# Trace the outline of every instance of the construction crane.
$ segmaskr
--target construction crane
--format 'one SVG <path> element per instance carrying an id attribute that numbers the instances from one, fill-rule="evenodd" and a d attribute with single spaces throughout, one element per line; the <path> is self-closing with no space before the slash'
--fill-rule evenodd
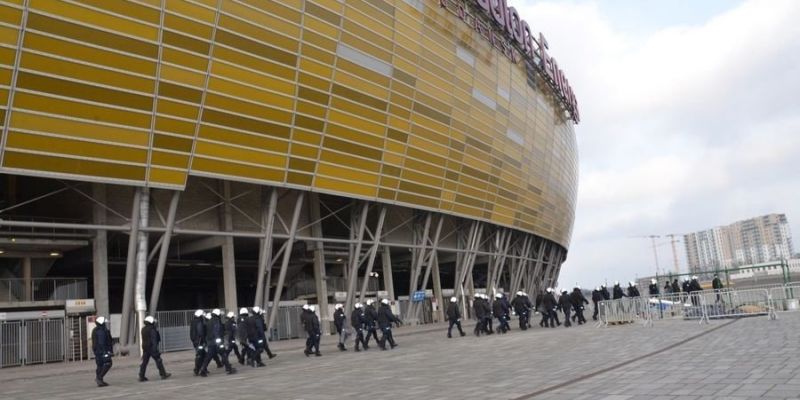
<path id="1" fill-rule="evenodd" d="M 657 251 L 656 239 L 662 237 L 658 235 L 647 235 L 645 236 L 631 236 L 634 238 L 647 238 L 651 239 L 652 247 L 654 255 L 655 264 L 656 270 L 656 274 L 660 273 L 659 272 L 659 267 Z"/>
<path id="2" fill-rule="evenodd" d="M 676 237 L 682 236 L 678 234 L 668 234 L 663 236 L 670 238 L 671 245 L 672 249 L 674 269 L 674 273 L 677 275 L 680 274 L 680 267 L 677 253 L 676 248 L 676 243 L 680 243 L 680 239 L 676 239 Z"/>

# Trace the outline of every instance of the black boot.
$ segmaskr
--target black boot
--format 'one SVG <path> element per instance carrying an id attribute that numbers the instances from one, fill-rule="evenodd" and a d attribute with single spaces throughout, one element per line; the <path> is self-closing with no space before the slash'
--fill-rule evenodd
<path id="1" fill-rule="evenodd" d="M 144 376 L 139 376 L 139 379 L 138 377 L 139 382 L 145 382 L 149 380 Z"/>

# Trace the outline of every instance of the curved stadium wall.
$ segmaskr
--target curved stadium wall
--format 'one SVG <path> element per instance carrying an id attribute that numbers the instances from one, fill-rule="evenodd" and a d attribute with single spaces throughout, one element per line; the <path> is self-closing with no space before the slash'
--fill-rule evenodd
<path id="1" fill-rule="evenodd" d="M 190 175 L 321 192 L 433 211 L 518 229 L 569 247 L 576 198 L 577 153 L 573 123 L 563 112 L 549 87 L 527 73 L 523 62 L 512 62 L 465 22 L 433 0 L 372 0 L 340 2 L 335 0 L 231 1 L 52 1 L 0 1 L 0 90 L 2 134 L 0 160 L 3 173 L 183 190 Z"/>

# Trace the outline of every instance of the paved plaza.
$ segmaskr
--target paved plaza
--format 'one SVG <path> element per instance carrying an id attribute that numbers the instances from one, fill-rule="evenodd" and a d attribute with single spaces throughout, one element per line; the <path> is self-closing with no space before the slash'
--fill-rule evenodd
<path id="1" fill-rule="evenodd" d="M 47 365 L 0 370 L 3 399 L 70 399 L 161 398 L 173 400 L 207 398 L 246 399 L 574 399 L 705 399 L 800 398 L 800 360 L 798 356 L 800 333 L 800 313 L 785 313 L 773 322 L 764 317 L 716 321 L 703 325 L 688 321 L 657 321 L 651 329 L 638 324 L 595 328 L 592 324 L 568 329 L 547 329 L 536 327 L 525 332 L 514 329 L 510 334 L 476 338 L 472 335 L 447 339 L 441 326 L 405 327 L 397 330 L 398 349 L 381 351 L 375 347 L 360 353 L 337 351 L 334 336 L 324 337 L 321 357 L 306 358 L 302 353 L 303 341 L 283 341 L 271 345 L 279 355 L 264 368 L 239 367 L 239 374 L 229 376 L 212 367 L 209 378 L 192 377 L 192 352 L 167 353 L 164 357 L 172 378 L 161 382 L 153 365 L 149 369 L 150 382 L 137 383 L 136 359 L 117 358 L 106 380 L 111 386 L 104 388 L 95 387 L 92 362 Z"/>

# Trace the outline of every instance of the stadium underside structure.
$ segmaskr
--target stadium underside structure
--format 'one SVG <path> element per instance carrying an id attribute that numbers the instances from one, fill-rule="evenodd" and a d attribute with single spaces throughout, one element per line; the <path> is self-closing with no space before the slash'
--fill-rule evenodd
<path id="1" fill-rule="evenodd" d="M 472 23 L 451 11 L 463 3 L 415 0 L 332 1 L 292 0 L 283 1 L 163 0 L 59 2 L 0 1 L 0 88 L 2 135 L 0 142 L 0 266 L 5 277 L 90 276 L 98 314 L 121 313 L 124 344 L 135 320 L 156 310 L 220 306 L 227 309 L 295 300 L 315 301 L 326 314 L 329 302 L 351 303 L 376 296 L 397 300 L 425 290 L 440 316 L 447 297 L 522 290 L 534 295 L 555 282 L 567 253 L 574 219 L 577 184 L 577 150 L 572 115 L 557 92 L 566 84 L 560 70 L 556 82 L 486 38 L 487 20 L 466 0 Z M 413 322 L 421 308 L 414 302 L 402 315 Z M 275 325 L 277 307 L 270 308 L 269 325 Z"/>

